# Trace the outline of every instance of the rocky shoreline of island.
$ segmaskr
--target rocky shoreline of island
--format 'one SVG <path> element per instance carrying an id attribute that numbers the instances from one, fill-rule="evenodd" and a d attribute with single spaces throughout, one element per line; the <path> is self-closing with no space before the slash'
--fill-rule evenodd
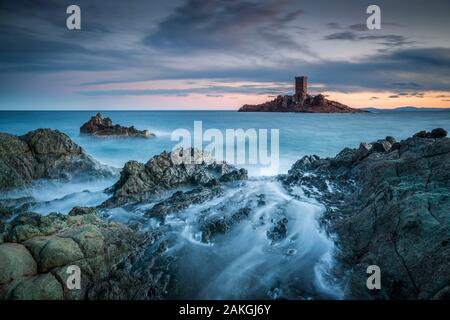
<path id="1" fill-rule="evenodd" d="M 44 216 L 31 212 L 33 198 L 0 199 L 0 299 L 162 299 L 173 297 L 178 285 L 173 271 L 175 260 L 164 254 L 171 244 L 164 237 L 164 228 L 150 231 L 131 225 L 110 221 L 106 211 L 111 208 L 131 207 L 151 202 L 156 203 L 144 212 L 142 219 L 158 219 L 163 226 L 167 216 L 175 216 L 187 207 L 217 199 L 223 194 L 225 186 L 247 183 L 247 171 L 222 162 L 217 162 L 196 149 L 179 149 L 152 157 L 146 164 L 130 160 L 122 169 L 116 183 L 106 190 L 110 198 L 95 208 L 75 207 L 66 215 L 55 213 Z M 295 163 L 287 174 L 278 177 L 286 189 L 301 188 L 306 195 L 316 199 L 327 208 L 320 221 L 339 248 L 334 272 L 337 279 L 345 283 L 344 299 L 448 299 L 450 294 L 449 237 L 450 141 L 445 130 L 436 128 L 430 132 L 422 131 L 402 141 L 389 137 L 360 145 L 357 149 L 346 148 L 333 158 L 323 159 L 314 155 L 304 157 Z M 40 179 L 76 179 L 82 171 L 98 177 L 115 174 L 100 165 L 63 133 L 48 129 L 38 129 L 20 137 L 2 133 L 0 137 L 0 185 L 2 191 L 26 187 Z M 263 198 L 257 198 L 252 206 L 243 207 L 228 215 L 200 221 L 203 243 L 209 243 L 218 235 L 230 232 L 235 226 L 252 217 L 256 209 L 265 203 Z M 270 222 L 266 240 L 274 245 L 285 237 L 290 221 L 286 218 Z M 74 264 L 79 265 L 84 275 L 83 290 L 71 291 L 66 288 L 67 268 Z M 382 290 L 368 291 L 366 287 L 368 265 L 378 265 L 384 274 Z M 172 161 L 177 157 L 192 157 L 191 166 Z M 195 161 L 200 157 L 211 161 Z"/>

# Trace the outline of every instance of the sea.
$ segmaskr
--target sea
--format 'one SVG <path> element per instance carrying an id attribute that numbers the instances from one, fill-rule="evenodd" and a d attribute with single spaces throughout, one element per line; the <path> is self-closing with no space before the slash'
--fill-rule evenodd
<path id="1" fill-rule="evenodd" d="M 208 202 L 193 206 L 169 216 L 162 223 L 145 217 L 143 213 L 155 203 L 148 203 L 132 208 L 115 208 L 101 212 L 105 218 L 128 224 L 139 223 L 144 230 L 161 229 L 170 244 L 165 254 L 176 258 L 177 263 L 172 271 L 179 287 L 169 298 L 203 299 L 339 299 L 344 296 L 346 276 L 335 277 L 337 240 L 318 222 L 325 209 L 324 204 L 305 196 L 304 189 L 286 190 L 275 177 L 280 174 L 286 174 L 291 166 L 303 156 L 313 154 L 323 157 L 332 157 L 345 147 L 357 148 L 360 142 L 369 142 L 391 136 L 400 141 L 421 130 L 429 130 L 440 127 L 450 131 L 450 111 L 377 112 L 358 114 L 247 113 L 224 111 L 101 111 L 102 115 L 110 118 L 117 124 L 150 130 L 157 136 L 153 139 L 131 138 L 102 138 L 80 135 L 79 128 L 96 113 L 89 111 L 0 111 L 0 132 L 21 135 L 38 128 L 51 128 L 65 133 L 98 161 L 118 171 L 129 159 L 145 163 L 152 157 L 164 151 L 171 151 L 180 141 L 173 138 L 174 132 L 189 132 L 193 137 L 195 124 L 201 122 L 202 130 L 214 129 L 225 136 L 227 130 L 267 130 L 270 144 L 275 137 L 270 132 L 277 131 L 278 165 L 267 170 L 267 164 L 240 164 L 249 171 L 249 181 L 225 187 L 224 195 Z M 116 178 L 96 181 L 75 182 L 40 181 L 29 188 L 6 194 L 0 194 L 0 198 L 30 196 L 36 198 L 36 205 L 29 210 L 45 215 L 53 212 L 68 213 L 73 206 L 97 206 L 110 196 L 103 190 L 116 182 Z M 233 226 L 228 232 L 206 243 L 202 239 L 201 220 L 229 215 L 244 207 L 251 208 L 251 217 Z M 288 222 L 285 236 L 277 242 L 269 239 L 268 234 L 275 224 L 285 218 Z M 255 205 L 263 197 L 263 205 Z"/>

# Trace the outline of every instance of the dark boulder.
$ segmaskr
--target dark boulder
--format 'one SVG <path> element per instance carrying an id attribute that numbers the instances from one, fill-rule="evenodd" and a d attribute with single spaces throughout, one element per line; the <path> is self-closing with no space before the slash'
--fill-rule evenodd
<path id="1" fill-rule="evenodd" d="M 194 187 L 203 186 L 214 180 L 225 182 L 229 182 L 237 180 L 242 180 L 247 178 L 247 172 L 243 169 L 239 170 L 232 166 L 224 162 L 215 162 L 207 152 L 200 152 L 199 150 L 191 148 L 192 149 L 178 149 L 171 152 L 164 152 L 150 159 L 145 165 L 132 160 L 126 164 L 123 169 L 119 181 L 107 190 L 113 195 L 101 205 L 104 207 L 113 207 L 125 204 L 137 203 L 151 200 L 159 198 L 169 191 L 181 186 Z"/>
<path id="2" fill-rule="evenodd" d="M 187 192 L 178 191 L 174 193 L 171 197 L 154 205 L 151 209 L 147 210 L 146 215 L 151 217 L 155 217 L 163 220 L 167 215 L 178 212 L 189 207 L 194 204 L 199 204 L 213 199 L 223 194 L 223 190 L 215 179 L 212 182 L 208 183 L 203 186 L 199 187 Z"/>
<path id="3" fill-rule="evenodd" d="M 441 128 L 436 128 L 431 131 L 430 136 L 432 138 L 443 138 L 447 136 L 447 131 L 445 129 Z"/>
<path id="4" fill-rule="evenodd" d="M 229 216 L 224 216 L 216 218 L 209 219 L 203 223 L 201 227 L 202 237 L 202 242 L 209 242 L 217 235 L 224 234 L 230 231 L 233 226 L 238 223 L 245 220 L 249 217 L 251 213 L 251 209 L 248 207 L 243 207 L 233 213 Z"/>
<path id="5" fill-rule="evenodd" d="M 67 135 L 56 130 L 46 129 L 38 129 L 21 136 L 16 136 L 4 133 L 0 133 L 0 191 L 10 190 L 14 188 L 26 186 L 36 179 L 59 179 L 70 180 L 76 178 L 96 178 L 113 176 L 113 173 L 107 168 L 101 165 L 91 157 L 78 145 L 71 140 Z"/>
<path id="6" fill-rule="evenodd" d="M 91 117 L 91 119 L 80 127 L 80 133 L 90 135 L 96 136 L 125 137 L 129 137 L 152 138 L 156 136 L 147 130 L 138 130 L 133 126 L 129 127 L 125 127 L 120 125 L 113 125 L 111 118 L 103 118 L 101 114 L 97 112 L 96 116 Z"/>

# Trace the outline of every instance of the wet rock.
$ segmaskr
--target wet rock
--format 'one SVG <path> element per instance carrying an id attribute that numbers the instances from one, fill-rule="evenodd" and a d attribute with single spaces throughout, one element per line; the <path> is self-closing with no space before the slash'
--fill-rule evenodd
<path id="1" fill-rule="evenodd" d="M 234 170 L 230 172 L 226 173 L 222 176 L 220 178 L 220 182 L 230 182 L 234 181 L 247 180 L 248 178 L 248 174 L 246 170 L 244 169 L 240 169 L 238 170 Z"/>
<path id="2" fill-rule="evenodd" d="M 429 299 L 445 296 L 440 294 L 441 290 L 447 286 L 450 278 L 450 246 L 443 246 L 450 232 L 450 139 L 446 138 L 441 130 L 436 130 L 434 134 L 425 131 L 417 133 L 413 137 L 397 142 L 389 138 L 375 142 L 364 157 L 348 157 L 348 162 L 339 162 L 335 158 L 324 159 L 313 166 L 294 166 L 284 180 L 286 186 L 298 185 L 303 187 L 320 189 L 321 181 L 326 180 L 333 186 L 332 191 L 323 188 L 321 194 L 313 194 L 317 199 L 333 210 L 327 210 L 323 219 L 329 231 L 338 236 L 337 242 L 340 248 L 338 259 L 343 270 L 350 270 L 345 294 L 346 298 L 359 299 Z M 378 265 L 382 271 L 382 290 L 368 291 L 366 285 L 367 276 L 366 271 L 369 265 Z"/>
<path id="3" fill-rule="evenodd" d="M 25 244 L 28 247 L 39 247 L 41 250 L 33 250 L 39 265 L 39 272 L 44 273 L 53 268 L 71 264 L 75 264 L 76 261 L 83 259 L 83 254 L 76 242 L 70 238 L 52 237 L 44 240 L 37 238 L 38 242 L 37 246 L 33 239 L 28 240 Z"/>
<path id="4" fill-rule="evenodd" d="M 422 138 L 426 138 L 428 137 L 428 133 L 424 130 L 423 130 L 419 132 L 414 135 L 414 137 Z"/>
<path id="5" fill-rule="evenodd" d="M 290 168 L 290 173 L 294 174 L 296 172 L 301 172 L 309 170 L 315 167 L 316 164 L 320 161 L 320 157 L 316 155 L 313 155 L 309 156 L 305 156 L 299 160 L 295 162 L 291 169 Z"/>
<path id="6" fill-rule="evenodd" d="M 232 215 L 231 217 L 234 222 L 239 222 L 246 219 L 250 216 L 251 210 L 250 208 L 246 207 L 239 209 L 238 211 L 233 214 Z"/>
<path id="7" fill-rule="evenodd" d="M 149 138 L 153 138 L 156 136 L 147 130 L 138 130 L 133 126 L 129 127 L 125 127 L 120 125 L 113 125 L 111 118 L 103 118 L 101 114 L 97 112 L 96 116 L 91 117 L 91 119 L 80 127 L 80 134 L 86 134 L 95 136 L 99 136 L 120 137 L 130 137 Z"/>
<path id="8" fill-rule="evenodd" d="M 25 186 L 37 179 L 61 179 L 68 180 L 76 178 L 97 177 L 109 177 L 113 175 L 111 171 L 97 162 L 87 154 L 81 147 L 76 144 L 66 135 L 56 130 L 46 129 L 38 129 L 21 136 L 16 136 L 4 133 L 0 133 L 0 191 L 4 191 Z"/>
<path id="9" fill-rule="evenodd" d="M 245 179 L 247 178 L 247 172 L 243 169 L 239 170 L 223 162 L 215 162 L 207 152 L 201 152 L 195 149 L 178 149 L 171 152 L 164 152 L 150 159 L 145 165 L 134 161 L 128 162 L 123 169 L 119 181 L 107 190 L 113 195 L 101 205 L 104 207 L 113 207 L 125 204 L 142 202 L 157 198 L 168 191 L 178 187 L 187 186 L 202 186 L 214 179 L 219 180 L 223 178 L 226 182 Z"/>
<path id="10" fill-rule="evenodd" d="M 168 294 L 168 290 L 171 280 L 170 270 L 171 260 L 163 256 L 167 244 L 163 241 L 150 246 L 144 251 L 134 251 L 113 268 L 105 278 L 97 282 L 88 290 L 88 299 L 127 300 L 158 300 L 166 298 Z"/>
<path id="11" fill-rule="evenodd" d="M 234 225 L 248 218 L 251 212 L 251 209 L 247 207 L 243 207 L 229 216 L 219 217 L 220 218 L 215 218 L 208 220 L 202 224 L 201 228 L 202 236 L 202 241 L 207 242 L 211 241 L 213 237 L 219 234 L 224 234 L 228 232 L 232 227 Z"/>
<path id="12" fill-rule="evenodd" d="M 54 213 L 44 216 L 34 213 L 24 213 L 15 218 L 8 226 L 6 237 L 6 241 L 19 243 L 27 240 L 33 237 L 46 236 L 54 233 L 62 229 L 67 226 L 65 215 Z"/>
<path id="13" fill-rule="evenodd" d="M 155 217 L 163 220 L 166 216 L 172 213 L 178 212 L 189 207 L 190 205 L 203 203 L 219 196 L 224 193 L 222 189 L 216 180 L 213 180 L 214 182 L 207 183 L 206 185 L 192 190 L 187 192 L 183 192 L 181 191 L 175 192 L 172 196 L 165 200 L 154 205 L 151 209 L 146 212 L 146 216 Z"/>
<path id="14" fill-rule="evenodd" d="M 396 143 L 396 141 L 395 137 L 391 136 L 388 136 L 384 139 L 387 141 L 392 145 L 395 143 Z"/>
<path id="15" fill-rule="evenodd" d="M 424 131 L 424 130 L 419 132 L 414 135 L 414 137 L 423 138 L 429 138 L 438 139 L 443 138 L 447 136 L 447 132 L 445 129 L 441 128 L 438 128 L 434 129 L 430 132 Z"/>
<path id="16" fill-rule="evenodd" d="M 7 295 L 6 299 L 15 300 L 59 300 L 63 299 L 63 290 L 61 285 L 55 277 L 49 273 L 45 273 L 47 274 L 38 275 L 34 277 L 28 278 L 19 283 L 12 288 Z"/>
<path id="17" fill-rule="evenodd" d="M 205 242 L 209 242 L 215 235 L 220 234 L 224 234 L 228 232 L 231 228 L 231 225 L 232 221 L 228 219 L 222 218 L 218 218 L 220 219 L 215 219 L 210 221 L 202 226 L 201 230 L 202 232 L 202 241 Z"/>
<path id="18" fill-rule="evenodd" d="M 32 256 L 29 252 L 24 246 L 20 244 L 10 243 L 0 244 L 0 285 L 8 283 L 14 280 L 19 279 L 23 277 L 30 276 L 36 274 L 37 270 L 37 266 Z"/>
<path id="19" fill-rule="evenodd" d="M 447 131 L 445 129 L 441 128 L 436 128 L 431 131 L 430 136 L 432 138 L 437 138 L 437 139 L 446 137 L 447 135 Z"/>
<path id="20" fill-rule="evenodd" d="M 372 144 L 371 152 L 387 152 L 391 148 L 391 144 L 386 140 L 378 140 L 378 141 Z"/>
<path id="21" fill-rule="evenodd" d="M 275 222 L 271 228 L 267 232 L 267 238 L 274 242 L 277 242 L 285 238 L 287 233 L 287 228 L 288 220 L 285 216 L 279 220 Z"/>
<path id="22" fill-rule="evenodd" d="M 5 220 L 11 217 L 12 216 L 12 212 L 6 208 L 2 206 L 0 206 L 0 221 Z"/>

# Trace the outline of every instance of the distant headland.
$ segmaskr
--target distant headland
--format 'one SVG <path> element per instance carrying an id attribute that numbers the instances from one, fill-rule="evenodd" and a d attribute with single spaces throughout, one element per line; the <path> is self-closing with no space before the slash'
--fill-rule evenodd
<path id="1" fill-rule="evenodd" d="M 355 109 L 335 101 L 327 100 L 324 95 L 321 94 L 314 96 L 307 94 L 307 76 L 301 76 L 299 77 L 295 77 L 295 95 L 279 95 L 274 100 L 256 105 L 244 105 L 237 111 L 242 112 L 293 112 L 316 113 L 362 113 L 369 112 L 365 110 Z"/>

